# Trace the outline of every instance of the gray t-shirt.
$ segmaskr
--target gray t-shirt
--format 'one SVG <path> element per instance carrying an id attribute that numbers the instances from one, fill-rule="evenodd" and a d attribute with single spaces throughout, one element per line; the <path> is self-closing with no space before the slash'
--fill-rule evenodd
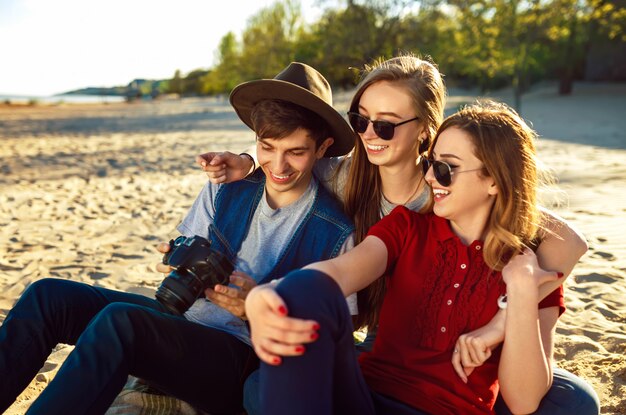
<path id="1" fill-rule="evenodd" d="M 249 230 L 237 255 L 235 270 L 244 272 L 258 282 L 272 270 L 283 252 L 279 247 L 286 248 L 290 239 L 311 208 L 318 186 L 317 180 L 313 179 L 301 197 L 289 205 L 274 210 L 268 205 L 265 191 L 253 216 Z M 244 321 L 204 298 L 199 298 L 184 315 L 191 321 L 228 332 L 251 346 L 250 334 Z M 221 185 L 217 185 L 207 182 L 185 218 L 177 228 L 182 235 L 189 236 L 197 235 L 209 238 L 209 227 L 213 222 L 215 214 L 215 197 Z M 340 253 L 345 252 L 354 246 L 354 238 L 352 234 L 343 244 Z M 355 299 L 349 307 L 354 314 Z"/>

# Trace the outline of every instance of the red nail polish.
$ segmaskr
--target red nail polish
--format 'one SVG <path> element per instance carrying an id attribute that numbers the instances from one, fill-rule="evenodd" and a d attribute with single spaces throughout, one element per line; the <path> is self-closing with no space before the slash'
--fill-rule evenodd
<path id="1" fill-rule="evenodd" d="M 298 353 L 303 353 L 305 351 L 305 347 L 303 346 L 298 346 L 295 348 L 295 352 Z"/>
<path id="2" fill-rule="evenodd" d="M 315 323 L 312 328 L 314 329 L 312 330 L 316 330 L 316 331 L 320 329 L 320 325 L 317 323 Z"/>
<path id="3" fill-rule="evenodd" d="M 317 333 L 312 333 L 310 338 L 313 340 L 316 340 L 319 336 L 319 334 Z"/>
<path id="4" fill-rule="evenodd" d="M 557 272 L 557 276 L 558 278 L 562 278 L 564 274 L 561 272 Z"/>
<path id="5" fill-rule="evenodd" d="M 280 364 L 281 360 L 280 358 L 276 357 L 272 359 L 272 362 L 275 364 Z"/>
<path id="6" fill-rule="evenodd" d="M 287 314 L 287 311 L 286 307 L 281 305 L 282 306 L 279 306 L 278 310 L 280 314 L 285 315 Z"/>

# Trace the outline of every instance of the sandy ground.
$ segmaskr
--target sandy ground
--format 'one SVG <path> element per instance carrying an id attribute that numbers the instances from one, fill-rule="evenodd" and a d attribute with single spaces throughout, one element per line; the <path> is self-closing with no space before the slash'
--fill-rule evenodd
<path id="1" fill-rule="evenodd" d="M 137 292 L 151 296 L 163 277 L 154 269 L 161 256 L 156 253 L 155 245 L 176 235 L 174 229 L 195 198 L 206 178 L 192 163 L 196 154 L 214 149 L 239 152 L 253 142 L 253 136 L 236 117 L 225 99 L 187 99 L 121 104 L 68 105 L 29 107 L 0 106 L 0 321 L 25 289 L 34 280 L 50 276 L 82 281 L 104 287 Z M 558 97 L 554 85 L 539 86 L 523 98 L 523 114 L 540 133 L 539 156 L 559 179 L 558 212 L 586 234 L 590 247 L 566 284 L 567 311 L 558 324 L 556 344 L 557 364 L 587 379 L 599 393 L 603 414 L 626 414 L 626 84 L 577 84 L 573 96 Z M 7 414 L 20 415 L 52 378 L 71 347 L 61 344 Z M 448 111 L 473 100 L 473 95 L 451 90 Z M 345 111 L 347 94 L 339 94 L 337 108 Z M 510 97 L 504 92 L 496 97 L 508 101 Z"/>

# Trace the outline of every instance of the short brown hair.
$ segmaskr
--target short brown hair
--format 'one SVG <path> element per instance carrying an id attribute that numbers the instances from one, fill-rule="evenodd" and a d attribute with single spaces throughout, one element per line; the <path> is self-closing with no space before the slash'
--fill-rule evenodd
<path id="1" fill-rule="evenodd" d="M 257 103 L 252 110 L 251 115 L 251 119 L 253 126 L 258 138 L 273 138 L 278 139 L 283 138 L 291 134 L 298 129 L 301 128 L 307 131 L 309 137 L 315 141 L 317 148 L 330 136 L 330 128 L 324 119 L 317 114 L 301 106 L 288 102 L 280 100 L 262 100 Z"/>

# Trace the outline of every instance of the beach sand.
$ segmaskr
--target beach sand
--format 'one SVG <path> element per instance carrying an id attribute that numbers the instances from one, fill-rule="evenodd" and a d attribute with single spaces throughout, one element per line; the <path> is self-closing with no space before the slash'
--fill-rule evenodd
<path id="1" fill-rule="evenodd" d="M 196 154 L 212 150 L 242 151 L 254 141 L 254 135 L 239 121 L 225 99 L 197 99 L 132 103 L 41 106 L 0 106 L 0 321 L 31 282 L 44 277 L 65 278 L 109 288 L 152 295 L 164 276 L 154 270 L 160 258 L 154 246 L 177 235 L 175 228 L 207 179 L 194 164 Z M 588 380 L 600 396 L 603 414 L 626 414 L 626 84 L 581 84 L 576 84 L 572 97 L 558 97 L 555 85 L 542 85 L 523 97 L 522 115 L 540 132 L 539 156 L 559 179 L 558 205 L 552 207 L 586 235 L 590 248 L 565 284 L 567 311 L 558 322 L 555 355 L 557 364 Z M 60 345 L 55 349 L 42 370 L 6 414 L 21 415 L 58 370 L 72 346 Z M 474 99 L 474 95 L 451 90 L 449 111 Z M 337 109 L 346 111 L 348 93 L 338 95 Z M 493 96 L 510 102 L 510 94 L 502 93 Z"/>

